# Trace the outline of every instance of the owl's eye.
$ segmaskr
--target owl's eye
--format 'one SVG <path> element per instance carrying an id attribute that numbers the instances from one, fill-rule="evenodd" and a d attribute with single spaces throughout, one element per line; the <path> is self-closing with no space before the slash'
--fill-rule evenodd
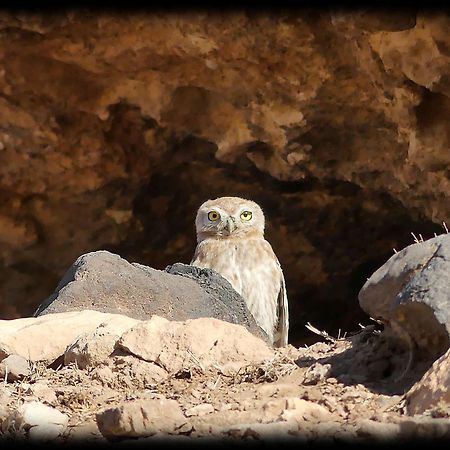
<path id="1" fill-rule="evenodd" d="M 208 214 L 208 219 L 211 221 L 216 221 L 220 219 L 220 214 L 218 212 L 214 211 L 210 211 Z"/>
<path id="2" fill-rule="evenodd" d="M 252 212 L 248 211 L 243 211 L 240 216 L 242 220 L 247 221 L 251 220 L 252 216 Z"/>

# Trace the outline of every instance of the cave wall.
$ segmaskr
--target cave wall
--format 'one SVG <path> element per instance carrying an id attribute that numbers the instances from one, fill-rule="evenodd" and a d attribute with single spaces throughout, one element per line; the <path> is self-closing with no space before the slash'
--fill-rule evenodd
<path id="1" fill-rule="evenodd" d="M 210 196 L 239 195 L 259 201 L 267 215 L 267 234 L 285 270 L 291 306 L 293 340 L 306 340 L 305 321 L 331 331 L 355 329 L 356 324 L 367 319 L 357 305 L 356 294 L 368 276 L 397 249 L 412 242 L 411 231 L 426 238 L 442 231 L 441 222 L 450 222 L 450 121 L 450 16 L 435 11 L 303 10 L 273 13 L 220 12 L 122 12 L 78 10 L 56 12 L 0 12 L 0 318 L 27 316 L 54 288 L 67 267 L 81 254 L 104 247 L 128 259 L 160 268 L 176 261 L 189 262 L 195 247 L 194 219 L 196 208 Z"/>

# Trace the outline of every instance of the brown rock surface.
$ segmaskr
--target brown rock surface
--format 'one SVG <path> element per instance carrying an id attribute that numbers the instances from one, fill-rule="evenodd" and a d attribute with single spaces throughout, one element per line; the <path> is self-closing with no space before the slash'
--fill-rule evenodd
<path id="1" fill-rule="evenodd" d="M 304 323 L 310 321 L 331 331 L 354 329 L 364 316 L 353 300 L 368 275 L 392 254 L 392 247 L 399 249 L 410 243 L 410 231 L 430 237 L 443 220 L 450 222 L 448 129 L 449 93 L 449 16 L 406 9 L 395 13 L 365 10 L 304 10 L 254 15 L 243 11 L 171 13 L 61 11 L 55 14 L 2 12 L 0 16 L 1 43 L 0 104 L 0 268 L 0 315 L 7 318 L 30 314 L 52 291 L 66 268 L 80 254 L 103 248 L 158 269 L 177 261 L 189 262 L 195 246 L 193 222 L 196 208 L 209 196 L 236 195 L 252 198 L 262 204 L 268 216 L 267 234 L 284 268 L 292 309 L 292 339 L 305 338 Z"/>

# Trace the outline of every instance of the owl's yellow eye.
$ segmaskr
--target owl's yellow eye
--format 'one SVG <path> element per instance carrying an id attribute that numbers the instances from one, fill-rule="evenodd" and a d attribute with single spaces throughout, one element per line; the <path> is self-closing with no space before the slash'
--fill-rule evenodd
<path id="1" fill-rule="evenodd" d="M 216 221 L 220 219 L 220 214 L 218 212 L 214 211 L 210 211 L 208 214 L 208 219 L 211 221 Z"/>
<path id="2" fill-rule="evenodd" d="M 252 212 L 248 211 L 243 211 L 240 216 L 242 220 L 247 221 L 251 220 L 252 216 Z"/>

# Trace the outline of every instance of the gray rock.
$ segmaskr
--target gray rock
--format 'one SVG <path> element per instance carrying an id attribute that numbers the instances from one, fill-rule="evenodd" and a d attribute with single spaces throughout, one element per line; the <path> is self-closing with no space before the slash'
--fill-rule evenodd
<path id="1" fill-rule="evenodd" d="M 165 271 L 158 270 L 136 263 L 130 263 L 118 255 L 105 251 L 97 251 L 81 255 L 64 275 L 53 294 L 40 305 L 34 314 L 36 316 L 52 313 L 89 309 L 102 312 L 123 314 L 141 320 L 149 319 L 154 314 L 173 320 L 181 321 L 203 317 L 210 317 L 245 326 L 252 333 L 268 342 L 268 337 L 257 324 L 246 306 L 245 301 L 232 287 L 230 283 L 213 270 L 200 268 L 179 263 L 167 267 Z"/>
<path id="2" fill-rule="evenodd" d="M 0 362 L 0 376 L 3 380 L 7 375 L 7 382 L 13 382 L 17 381 L 31 374 L 30 367 L 28 360 L 19 355 L 13 354 L 5 358 Z"/>
<path id="3" fill-rule="evenodd" d="M 393 256 L 369 278 L 362 288 L 359 294 L 359 303 L 363 310 L 372 317 L 380 319 L 389 327 L 393 334 L 402 339 L 402 335 L 410 337 L 415 343 L 419 350 L 429 353 L 430 357 L 435 357 L 445 352 L 450 343 L 450 234 L 444 234 L 423 242 L 410 245 Z"/>

